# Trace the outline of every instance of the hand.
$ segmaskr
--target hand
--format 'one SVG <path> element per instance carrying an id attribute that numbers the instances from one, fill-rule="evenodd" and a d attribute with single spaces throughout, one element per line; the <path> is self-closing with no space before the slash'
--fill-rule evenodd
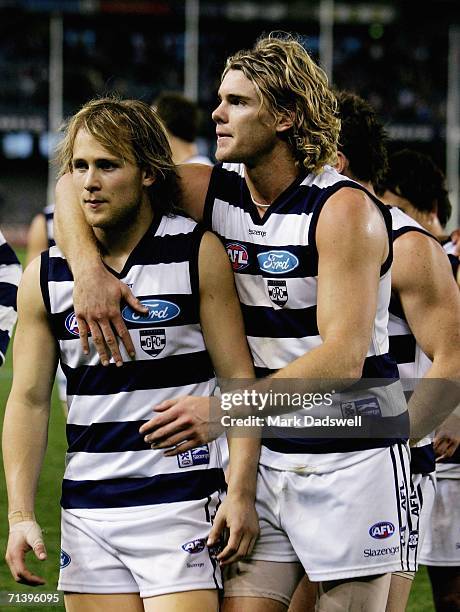
<path id="1" fill-rule="evenodd" d="M 455 230 L 451 233 L 451 239 L 455 245 L 455 247 L 454 254 L 458 257 L 460 257 L 460 228 Z"/>
<path id="2" fill-rule="evenodd" d="M 219 508 L 215 517 L 212 528 L 207 541 L 208 547 L 216 546 L 220 537 L 224 532 L 225 528 L 229 528 L 229 536 L 228 541 L 223 549 L 216 557 L 221 566 L 227 565 L 248 556 L 251 552 L 258 537 L 259 533 L 259 521 L 255 508 L 253 498 L 236 495 L 229 493 Z"/>
<path id="3" fill-rule="evenodd" d="M 108 366 L 111 354 L 117 366 L 122 366 L 123 363 L 115 333 L 121 340 L 131 358 L 135 358 L 135 349 L 128 331 L 121 314 L 121 302 L 125 302 L 134 309 L 145 315 L 148 311 L 132 293 L 128 287 L 114 276 L 100 264 L 84 274 L 76 274 L 73 297 L 75 311 L 82 347 L 85 354 L 89 353 L 88 333 L 91 333 L 95 347 L 100 357 L 102 365 Z"/>
<path id="4" fill-rule="evenodd" d="M 25 556 L 28 551 L 33 550 L 37 558 L 44 561 L 47 557 L 41 529 L 37 522 L 33 520 L 26 520 L 11 525 L 5 559 L 16 582 L 32 586 L 36 586 L 45 584 L 45 580 L 41 577 L 34 574 L 29 571 L 25 564 Z"/>
<path id="5" fill-rule="evenodd" d="M 450 458 L 455 453 L 460 443 L 460 418 L 455 414 L 451 414 L 441 425 L 436 432 L 435 437 L 433 441 L 433 445 L 436 456 L 436 461 L 439 461 Z"/>
<path id="6" fill-rule="evenodd" d="M 221 416 L 220 401 L 214 397 L 208 397 L 184 396 L 165 401 L 154 407 L 154 411 L 158 414 L 140 428 L 140 433 L 144 435 L 145 442 L 150 443 L 154 449 L 176 447 L 165 452 L 165 456 L 173 456 L 209 442 L 217 438 L 224 430 L 220 420 Z"/>

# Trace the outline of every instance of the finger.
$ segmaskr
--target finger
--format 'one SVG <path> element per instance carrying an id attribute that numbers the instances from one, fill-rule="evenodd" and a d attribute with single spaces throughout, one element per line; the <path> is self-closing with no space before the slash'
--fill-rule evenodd
<path id="1" fill-rule="evenodd" d="M 180 396 L 169 400 L 166 400 L 157 405 L 152 408 L 156 412 L 163 412 L 168 410 L 178 403 L 180 400 L 184 399 L 184 396 Z"/>
<path id="2" fill-rule="evenodd" d="M 142 434 L 153 433 L 153 432 L 174 422 L 178 417 L 177 411 L 169 411 L 166 413 L 155 416 L 140 427 L 139 432 Z M 154 440 L 146 439 L 145 442 L 151 442 Z"/>
<path id="3" fill-rule="evenodd" d="M 85 355 L 89 354 L 88 329 L 88 326 L 83 318 L 77 315 L 77 322 L 80 339 L 81 344 L 83 352 Z"/>
<path id="4" fill-rule="evenodd" d="M 112 324 L 117 334 L 125 348 L 131 359 L 134 359 L 136 355 L 134 345 L 130 334 L 119 312 L 118 314 L 119 315 L 112 320 Z"/>
<path id="5" fill-rule="evenodd" d="M 101 330 L 105 343 L 117 366 L 119 367 L 123 365 L 123 360 L 119 348 L 118 343 L 111 324 L 105 320 L 99 322 L 99 326 Z"/>
<path id="6" fill-rule="evenodd" d="M 123 300 L 130 306 L 135 310 L 141 313 L 146 314 L 148 313 L 148 308 L 141 303 L 134 295 L 131 290 L 127 285 L 123 284 L 121 286 L 121 292 Z"/>
<path id="7" fill-rule="evenodd" d="M 160 445 L 164 448 L 165 446 L 164 441 L 172 442 L 172 437 L 178 435 L 186 430 L 189 431 L 189 425 L 184 422 L 181 418 L 174 419 L 174 421 L 156 429 L 151 433 L 144 437 L 144 441 L 156 445 Z M 187 438 L 183 436 L 178 439 L 176 443 L 184 442 Z"/>
<path id="8" fill-rule="evenodd" d="M 216 515 L 207 539 L 206 546 L 215 546 L 219 539 L 221 533 L 226 526 L 226 520 L 225 516 L 218 511 Z"/>
<path id="9" fill-rule="evenodd" d="M 44 585 L 47 582 L 43 578 L 30 572 L 26 567 L 24 570 L 18 573 L 17 577 L 15 577 L 16 582 L 27 585 L 32 586 Z"/>
<path id="10" fill-rule="evenodd" d="M 187 441 L 171 449 L 164 452 L 164 456 L 169 457 L 177 456 L 178 455 L 194 448 L 201 445 L 201 443 L 199 440 L 189 439 Z"/>
<path id="11" fill-rule="evenodd" d="M 98 323 L 94 322 L 89 322 L 90 329 L 93 341 L 101 362 L 103 366 L 108 366 L 110 357 L 108 353 L 106 344 L 105 343 Z"/>
<path id="12" fill-rule="evenodd" d="M 192 443 L 191 449 L 200 445 L 200 440 L 192 430 L 185 429 L 175 434 L 167 437 L 158 442 L 151 443 L 151 448 L 155 450 L 167 449 L 167 452 L 173 453 L 169 456 L 173 456 L 176 454 L 184 452 L 183 446 L 188 443 Z M 180 449 L 170 448 L 180 445 Z"/>
<path id="13" fill-rule="evenodd" d="M 242 534 L 239 530 L 236 534 L 233 529 L 230 532 L 230 537 L 227 544 L 220 554 L 217 555 L 217 559 L 221 565 L 225 565 L 231 563 L 238 558 L 239 554 L 240 545 L 242 537 Z"/>

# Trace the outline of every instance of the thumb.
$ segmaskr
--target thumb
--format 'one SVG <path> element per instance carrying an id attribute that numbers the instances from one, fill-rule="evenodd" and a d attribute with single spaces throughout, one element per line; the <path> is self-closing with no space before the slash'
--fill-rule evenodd
<path id="1" fill-rule="evenodd" d="M 148 308 L 141 303 L 134 295 L 129 287 L 125 284 L 121 282 L 121 292 L 123 300 L 130 306 L 135 310 L 144 314 L 148 313 Z"/>
<path id="2" fill-rule="evenodd" d="M 45 546 L 42 535 L 42 531 L 39 525 L 34 521 L 27 529 L 25 534 L 26 540 L 29 545 L 33 550 L 35 554 L 38 559 L 43 560 L 47 558 L 47 554 Z"/>
<path id="3" fill-rule="evenodd" d="M 218 541 L 221 533 L 226 525 L 226 520 L 224 516 L 217 513 L 213 524 L 207 540 L 207 546 L 211 546 L 215 545 Z"/>

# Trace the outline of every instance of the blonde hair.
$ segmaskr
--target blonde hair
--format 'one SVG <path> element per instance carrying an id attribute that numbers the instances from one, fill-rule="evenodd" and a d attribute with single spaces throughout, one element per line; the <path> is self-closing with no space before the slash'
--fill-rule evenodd
<path id="1" fill-rule="evenodd" d="M 336 98 L 329 87 L 326 74 L 311 58 L 302 45 L 292 35 L 283 33 L 273 33 L 266 37 L 259 38 L 253 49 L 240 51 L 228 58 L 222 77 L 230 70 L 240 70 L 255 86 L 261 101 L 275 117 L 288 116 L 293 120 L 293 126 L 284 134 L 293 152 L 297 162 L 311 172 L 319 173 L 326 163 L 335 163 L 340 129 L 340 120 L 338 116 Z"/>
<path id="2" fill-rule="evenodd" d="M 73 171 L 72 162 L 75 139 L 79 130 L 84 129 L 111 153 L 129 163 L 133 163 L 153 176 L 157 179 L 148 190 L 151 201 L 155 196 L 155 211 L 167 213 L 172 212 L 176 206 L 178 191 L 178 179 L 172 159 L 171 149 L 162 125 L 154 110 L 144 103 L 136 100 L 123 100 L 117 97 L 108 97 L 89 101 L 69 120 L 64 129 L 64 138 L 58 148 L 56 160 L 59 165 L 59 176 Z"/>

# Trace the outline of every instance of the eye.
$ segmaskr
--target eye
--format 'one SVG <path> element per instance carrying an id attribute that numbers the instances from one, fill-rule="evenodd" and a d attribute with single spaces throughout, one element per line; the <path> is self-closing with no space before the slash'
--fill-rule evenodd
<path id="1" fill-rule="evenodd" d="M 86 162 L 84 160 L 78 159 L 79 160 L 74 160 L 72 163 L 72 169 L 77 171 L 80 170 L 80 171 L 85 169 L 88 167 Z"/>
<path id="2" fill-rule="evenodd" d="M 99 160 L 97 165 L 100 169 L 105 170 L 112 170 L 118 167 L 118 165 L 114 162 L 110 160 L 104 160 L 106 159 L 102 160 Z"/>

